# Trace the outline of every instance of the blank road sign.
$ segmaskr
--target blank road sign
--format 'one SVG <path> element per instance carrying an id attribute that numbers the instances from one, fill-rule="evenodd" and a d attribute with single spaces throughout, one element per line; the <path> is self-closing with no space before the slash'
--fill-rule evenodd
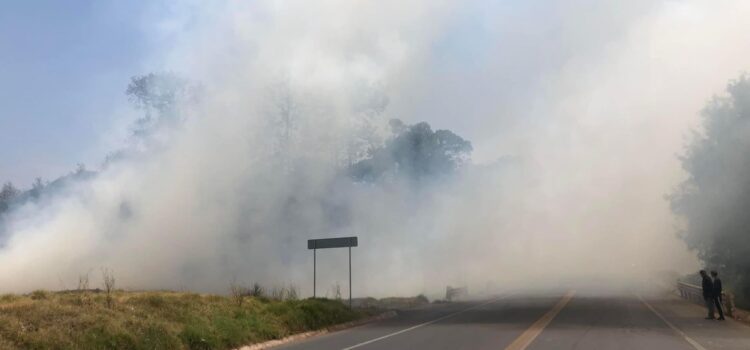
<path id="1" fill-rule="evenodd" d="M 338 238 L 316 239 L 312 239 L 308 240 L 308 249 L 319 249 L 332 248 L 353 247 L 357 247 L 358 243 L 357 237 L 340 237 Z"/>

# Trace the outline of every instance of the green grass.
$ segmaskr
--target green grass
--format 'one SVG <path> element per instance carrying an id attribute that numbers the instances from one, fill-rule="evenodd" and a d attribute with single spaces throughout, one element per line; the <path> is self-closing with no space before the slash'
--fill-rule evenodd
<path id="1" fill-rule="evenodd" d="M 164 292 L 114 292 L 114 308 L 107 308 L 104 293 L 58 292 L 36 291 L 27 295 L 0 295 L 0 349 L 228 349 L 252 343 L 281 338 L 295 333 L 319 329 L 371 315 L 371 310 L 351 310 L 339 301 L 322 299 L 274 301 L 263 298 L 247 297 L 241 307 L 229 297 L 188 293 Z"/>

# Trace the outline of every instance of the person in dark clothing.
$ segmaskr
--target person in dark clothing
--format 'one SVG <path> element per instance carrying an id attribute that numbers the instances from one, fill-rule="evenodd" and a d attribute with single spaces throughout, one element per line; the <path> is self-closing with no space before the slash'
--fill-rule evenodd
<path id="1" fill-rule="evenodd" d="M 714 303 L 719 314 L 718 320 L 725 320 L 722 305 L 722 283 L 716 271 L 711 271 L 711 275 L 713 284 L 713 290 L 712 294 Z"/>
<path id="2" fill-rule="evenodd" d="M 702 278 L 702 291 L 705 303 L 708 310 L 708 314 L 706 318 L 711 320 L 715 319 L 714 310 L 715 305 L 713 295 L 713 282 L 705 270 L 700 270 L 700 274 Z"/>

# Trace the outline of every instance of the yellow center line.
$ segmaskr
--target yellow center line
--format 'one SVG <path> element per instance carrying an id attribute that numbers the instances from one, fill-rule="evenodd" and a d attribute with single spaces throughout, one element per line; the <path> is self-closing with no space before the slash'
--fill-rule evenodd
<path id="1" fill-rule="evenodd" d="M 573 297 L 576 291 L 570 290 L 559 300 L 555 306 L 534 323 L 509 345 L 504 350 L 523 350 L 527 348 L 566 305 Z"/>

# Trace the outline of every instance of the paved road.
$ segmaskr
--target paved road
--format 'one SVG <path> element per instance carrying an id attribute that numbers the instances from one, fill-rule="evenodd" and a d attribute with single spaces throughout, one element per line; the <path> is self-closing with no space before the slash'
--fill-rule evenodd
<path id="1" fill-rule="evenodd" d="M 364 350 L 405 349 L 482 349 L 535 350 L 558 349 L 656 349 L 675 350 L 750 349 L 750 327 L 734 321 L 723 322 L 703 320 L 703 310 L 696 305 L 675 299 L 642 299 L 634 295 L 598 297 L 570 293 L 566 295 L 506 296 L 488 300 L 444 305 L 433 305 L 424 308 L 403 311 L 395 318 L 317 337 L 288 345 L 277 349 L 360 349 Z"/>

